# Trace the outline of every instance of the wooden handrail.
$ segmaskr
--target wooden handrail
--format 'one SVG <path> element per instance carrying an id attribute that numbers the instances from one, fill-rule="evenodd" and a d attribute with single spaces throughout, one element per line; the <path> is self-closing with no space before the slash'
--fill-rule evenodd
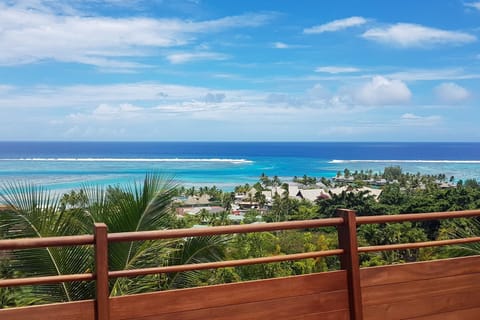
<path id="1" fill-rule="evenodd" d="M 442 246 L 463 244 L 468 243 L 480 242 L 480 237 L 471 237 L 469 238 L 453 239 L 432 241 L 398 244 L 383 245 L 373 246 L 359 247 L 358 250 L 359 253 L 364 253 L 382 251 L 400 250 L 415 249 L 427 247 Z"/>
<path id="2" fill-rule="evenodd" d="M 464 210 L 466 211 L 443 212 L 422 213 L 404 214 L 390 215 L 368 216 L 356 217 L 357 225 L 368 224 L 391 223 L 403 222 L 414 221 L 421 221 L 442 219 L 457 218 L 476 217 L 480 216 L 480 210 Z"/>
<path id="3" fill-rule="evenodd" d="M 344 253 L 344 249 L 336 249 L 332 250 L 318 251 L 310 252 L 275 256 L 256 258 L 214 262 L 193 264 L 178 265 L 163 267 L 158 267 L 141 269 L 127 270 L 111 271 L 108 273 L 109 278 L 130 277 L 144 275 L 166 273 L 181 272 L 199 270 L 223 268 L 266 263 L 300 260 L 304 259 L 324 257 L 327 256 L 340 255 Z"/>
<path id="4" fill-rule="evenodd" d="M 325 219 L 294 221 L 272 223 L 245 225 L 235 225 L 215 227 L 209 227 L 198 229 L 178 229 L 146 231 L 115 233 L 111 233 L 107 236 L 109 242 L 142 241 L 143 240 L 166 239 L 189 237 L 257 232 L 312 228 L 343 225 L 344 221 L 343 218 L 328 218 Z M 11 250 L 32 248 L 55 247 L 77 245 L 94 245 L 94 235 L 77 235 L 75 236 L 49 237 L 41 238 L 25 238 L 0 240 L 0 250 Z M 389 223 L 412 221 L 419 221 L 480 216 L 480 210 L 465 210 L 467 211 L 444 212 L 422 213 L 391 215 L 369 216 L 356 217 L 356 225 L 366 224 Z"/>
<path id="5" fill-rule="evenodd" d="M 344 223 L 344 218 L 328 218 L 326 219 L 306 220 L 258 224 L 222 226 L 199 228 L 197 229 L 191 228 L 148 231 L 132 232 L 114 233 L 108 234 L 108 238 L 109 242 L 114 242 L 137 241 L 143 240 L 166 239 L 192 237 L 217 235 L 234 234 L 260 232 L 283 230 L 300 229 L 334 226 L 338 226 Z"/>
<path id="6" fill-rule="evenodd" d="M 16 239 L 0 240 L 0 250 L 7 250 L 26 249 L 33 248 L 56 247 L 66 246 L 81 245 L 92 245 L 94 242 L 94 235 L 78 235 L 76 236 L 47 237 L 41 238 L 22 238 Z"/>
<path id="7" fill-rule="evenodd" d="M 337 228 L 344 225 L 346 220 L 342 217 L 336 218 L 258 224 L 209 227 L 198 229 L 178 229 L 132 232 L 114 233 L 106 234 L 108 243 L 116 242 L 154 240 L 216 235 L 273 231 L 297 229 L 303 229 L 333 226 Z M 176 272 L 217 268 L 295 260 L 345 254 L 345 249 L 336 249 L 332 250 L 311 252 L 287 255 L 207 263 L 129 270 L 108 271 L 108 278 L 127 277 L 157 273 Z M 53 247 L 80 245 L 95 245 L 95 238 L 92 234 L 72 236 L 0 240 L 0 250 L 12 250 L 32 248 Z M 393 223 L 409 221 L 419 221 L 480 216 L 480 210 L 466 210 L 466 211 L 389 215 L 355 217 L 356 225 L 383 223 Z M 480 242 L 480 237 L 472 237 L 473 238 L 456 239 L 375 246 L 359 247 L 358 252 L 363 253 L 392 250 L 416 249 L 426 247 L 451 245 L 476 242 Z M 84 274 L 63 275 L 15 279 L 0 279 L 0 287 L 40 284 L 76 281 L 87 281 L 96 280 L 95 274 L 88 273 Z"/>
<path id="8" fill-rule="evenodd" d="M 0 279 L 0 288 L 3 287 L 24 286 L 27 285 L 36 285 L 52 283 L 68 282 L 79 281 L 91 281 L 97 278 L 91 273 L 85 273 L 83 274 L 78 274 L 60 275 L 54 276 L 32 277 L 26 278 L 4 279 Z"/>

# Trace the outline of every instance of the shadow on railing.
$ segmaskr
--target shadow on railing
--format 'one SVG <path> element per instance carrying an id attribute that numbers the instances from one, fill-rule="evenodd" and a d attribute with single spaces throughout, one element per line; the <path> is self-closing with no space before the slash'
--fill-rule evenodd
<path id="1" fill-rule="evenodd" d="M 272 223 L 264 224 L 211 227 L 199 229 L 185 229 L 116 233 L 108 234 L 106 224 L 96 223 L 94 235 L 25 239 L 0 240 L 0 250 L 10 250 L 81 245 L 93 245 L 95 249 L 95 273 L 90 273 L 0 280 L 0 287 L 5 287 L 77 281 L 95 281 L 96 286 L 95 318 L 100 320 L 113 319 L 128 319 L 110 315 L 113 312 L 108 284 L 110 279 L 121 277 L 132 277 L 144 275 L 219 268 L 332 256 L 340 256 L 341 272 L 345 272 L 346 287 L 333 290 L 344 289 L 348 302 L 344 310 L 322 311 L 334 315 L 343 315 L 334 318 L 344 319 L 346 313 L 350 319 L 363 319 L 366 308 L 362 299 L 362 278 L 358 254 L 379 251 L 413 249 L 436 246 L 454 245 L 475 242 L 480 242 L 480 237 L 377 246 L 357 247 L 357 225 L 370 224 L 405 222 L 471 217 L 480 217 L 480 210 L 413 214 L 356 217 L 354 211 L 343 209 L 338 211 L 339 217 L 326 219 Z M 249 259 L 147 268 L 143 269 L 110 271 L 108 265 L 108 247 L 109 243 L 219 235 L 297 229 L 320 228 L 323 227 L 337 227 L 339 243 L 339 249 Z M 25 309 L 14 309 L 0 310 L 0 319 L 3 312 L 9 312 L 8 315 L 15 315 L 15 310 Z M 196 306 L 196 311 L 206 307 Z M 293 315 L 289 316 L 284 319 L 294 319 Z M 21 319 L 21 317 L 12 316 L 12 319 Z M 170 313 L 170 319 L 177 319 Z M 318 310 L 311 315 L 320 314 Z M 326 272 L 331 275 L 336 272 Z M 80 319 L 91 319 L 86 317 Z"/>

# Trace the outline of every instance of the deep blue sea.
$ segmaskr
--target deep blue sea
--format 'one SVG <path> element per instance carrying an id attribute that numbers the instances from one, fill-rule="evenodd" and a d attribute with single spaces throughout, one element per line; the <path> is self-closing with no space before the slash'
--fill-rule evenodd
<path id="1" fill-rule="evenodd" d="M 447 177 L 454 176 L 456 180 L 469 178 L 480 179 L 480 143 L 426 143 L 358 142 L 352 143 L 314 142 L 57 142 L 0 142 L 0 183 L 13 180 L 28 180 L 61 192 L 80 187 L 83 184 L 115 185 L 130 182 L 142 178 L 146 172 L 156 171 L 164 174 L 187 186 L 195 186 L 214 185 L 225 190 L 232 190 L 235 185 L 256 182 L 262 173 L 286 179 L 301 175 L 332 177 L 346 168 L 353 170 L 371 169 L 379 173 L 387 166 L 397 165 L 402 167 L 404 172 L 432 174 L 445 173 Z"/>

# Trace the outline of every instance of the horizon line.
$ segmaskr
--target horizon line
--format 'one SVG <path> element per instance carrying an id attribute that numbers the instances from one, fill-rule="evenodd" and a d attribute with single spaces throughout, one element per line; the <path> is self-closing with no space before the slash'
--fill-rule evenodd
<path id="1" fill-rule="evenodd" d="M 345 140 L 332 141 L 296 140 L 0 140 L 0 143 L 42 143 L 46 142 L 57 143 L 480 143 L 480 141 L 468 141 L 462 140 L 456 141 L 437 141 L 439 140 L 433 141 L 426 140 L 418 141 L 407 141 L 401 140 L 397 141 L 379 140 L 375 141 L 365 140 L 357 140 L 353 141 Z"/>

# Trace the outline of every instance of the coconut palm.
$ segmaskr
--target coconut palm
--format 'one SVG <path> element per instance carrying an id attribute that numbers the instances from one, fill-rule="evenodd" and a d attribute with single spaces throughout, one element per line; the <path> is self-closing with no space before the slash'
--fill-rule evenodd
<path id="1" fill-rule="evenodd" d="M 172 181 L 153 173 L 147 174 L 142 183 L 137 182 L 129 185 L 104 188 L 85 186 L 86 201 L 78 206 L 73 206 L 67 209 L 61 205 L 60 198 L 39 187 L 11 184 L 5 186 L 0 195 L 10 208 L 1 218 L 3 228 L 8 237 L 38 237 L 59 236 L 91 233 L 95 222 L 105 222 L 109 232 L 127 232 L 165 229 L 171 226 L 170 204 L 175 193 L 175 186 Z M 200 238 L 169 240 L 160 240 L 114 243 L 109 245 L 109 270 L 135 269 L 177 263 L 193 263 L 199 261 L 215 261 L 222 258 L 222 247 L 225 239 L 221 237 L 206 237 Z M 12 253 L 12 260 L 16 262 L 15 267 L 25 275 L 56 275 L 91 272 L 93 265 L 93 249 L 88 246 L 26 250 L 19 250 Z M 195 283 L 195 273 L 184 275 L 150 276 L 132 279 L 120 278 L 111 281 L 110 285 L 111 295 L 117 295 L 143 292 L 168 287 L 180 287 Z M 32 292 L 46 298 L 46 302 L 55 301 L 67 301 L 91 298 L 93 294 L 93 283 L 75 283 L 34 287 Z"/>
<path id="2" fill-rule="evenodd" d="M 0 196 L 10 209 L 0 212 L 0 217 L 2 233 L 7 238 L 35 238 L 84 234 L 92 232 L 93 221 L 83 210 L 75 209 L 66 210 L 65 206 L 61 204 L 60 197 L 51 193 L 44 188 L 35 186 L 31 184 L 9 183 L 4 186 Z M 91 272 L 93 263 L 91 249 L 84 246 L 77 246 L 73 247 L 18 250 L 9 253 L 9 258 L 12 269 L 17 270 L 21 275 L 32 276 L 62 275 L 67 274 Z M 76 300 L 85 297 L 90 297 L 93 291 L 93 284 L 84 282 L 35 286 L 32 291 L 38 299 L 47 302 Z"/>
<path id="3" fill-rule="evenodd" d="M 480 234 L 480 220 L 477 218 L 463 218 L 459 219 L 455 219 L 454 221 L 448 221 L 444 222 L 446 237 L 447 238 L 461 238 L 478 237 Z M 455 245 L 450 251 L 453 255 L 457 255 L 461 256 L 466 255 L 480 255 L 480 243 L 478 242 Z"/>

